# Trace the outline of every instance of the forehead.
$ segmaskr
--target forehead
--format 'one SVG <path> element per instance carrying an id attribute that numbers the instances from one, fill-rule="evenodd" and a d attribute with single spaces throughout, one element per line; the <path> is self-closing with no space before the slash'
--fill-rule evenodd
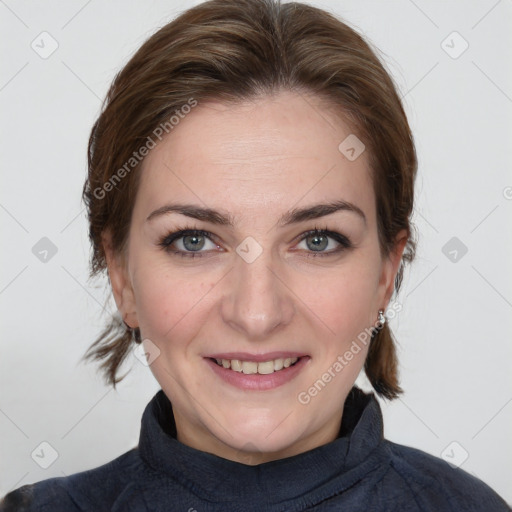
<path id="1" fill-rule="evenodd" d="M 235 104 L 215 102 L 198 103 L 148 155 L 144 160 L 136 207 L 143 214 L 172 200 L 178 200 L 230 211 L 235 216 L 250 218 L 254 216 L 273 216 L 291 207 L 339 199 L 355 203 L 371 218 L 374 214 L 374 194 L 365 151 L 355 160 L 348 159 L 339 149 L 340 144 L 353 134 L 348 125 L 314 97 L 290 92 L 283 92 L 273 97 L 268 96 Z"/>

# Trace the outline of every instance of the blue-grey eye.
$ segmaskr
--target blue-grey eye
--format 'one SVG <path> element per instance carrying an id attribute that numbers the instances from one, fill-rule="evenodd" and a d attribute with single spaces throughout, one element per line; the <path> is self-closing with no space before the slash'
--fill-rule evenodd
<path id="1" fill-rule="evenodd" d="M 204 247 L 205 243 L 205 237 L 201 235 L 193 234 L 195 235 L 187 235 L 182 237 L 181 239 L 186 250 L 192 251 L 196 251 L 200 250 Z"/>
<path id="2" fill-rule="evenodd" d="M 305 238 L 308 248 L 314 251 L 323 251 L 327 247 L 330 239 L 326 235 L 320 234 L 309 235 L 309 236 Z"/>

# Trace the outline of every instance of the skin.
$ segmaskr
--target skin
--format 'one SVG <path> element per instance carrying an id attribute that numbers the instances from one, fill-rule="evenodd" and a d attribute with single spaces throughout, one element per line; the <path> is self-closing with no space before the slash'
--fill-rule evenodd
<path id="1" fill-rule="evenodd" d="M 111 251 L 109 231 L 104 234 L 109 274 L 116 303 L 125 321 L 161 351 L 149 367 L 173 406 L 179 442 L 233 461 L 255 464 L 298 454 L 335 440 L 339 430 L 345 399 L 362 368 L 367 351 L 366 345 L 308 404 L 299 403 L 298 394 L 309 389 L 348 349 L 359 333 L 376 324 L 378 309 L 386 309 L 394 288 L 394 281 L 406 240 L 406 232 L 398 233 L 395 250 L 384 258 L 379 250 L 375 199 L 366 152 L 351 162 L 337 148 L 351 132 L 347 124 L 336 118 L 315 97 L 284 91 L 276 95 L 229 105 L 216 102 L 199 103 L 145 159 L 131 222 L 127 254 L 120 255 Z M 311 358 L 296 377 L 278 388 L 264 391 L 241 390 L 221 380 L 206 363 L 205 354 L 239 351 L 261 354 L 281 350 L 303 352 Z M 216 235 L 214 240 L 205 239 L 200 258 L 182 257 L 160 247 L 159 240 L 182 228 L 204 229 Z M 276 222 L 287 210 L 343 199 L 363 210 L 366 220 L 347 210 L 281 228 Z M 150 213 L 166 204 L 179 201 L 226 212 L 233 216 L 234 227 L 220 226 L 173 212 L 146 220 Z M 354 247 L 321 257 L 304 233 L 315 228 L 327 229 L 347 236 Z M 264 250 L 251 264 L 239 256 L 235 249 L 250 235 Z M 182 238 L 174 242 L 173 250 L 191 251 Z M 340 246 L 336 239 L 330 238 L 324 254 Z"/>

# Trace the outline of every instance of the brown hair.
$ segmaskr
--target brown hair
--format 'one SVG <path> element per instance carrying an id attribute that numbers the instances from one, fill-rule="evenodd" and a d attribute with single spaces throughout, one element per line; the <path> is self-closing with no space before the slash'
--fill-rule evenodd
<path id="1" fill-rule="evenodd" d="M 410 216 L 412 212 L 417 161 L 413 140 L 404 110 L 392 80 L 374 52 L 359 34 L 328 12 L 305 4 L 295 2 L 282 4 L 277 0 L 211 0 L 187 10 L 148 39 L 113 80 L 101 112 L 91 131 L 88 150 L 88 176 L 84 186 L 83 199 L 87 208 L 92 249 L 90 278 L 107 269 L 101 235 L 107 228 L 112 232 L 112 248 L 121 255 L 125 250 L 140 168 L 138 151 L 145 142 L 154 138 L 158 126 L 169 126 L 169 119 L 192 100 L 199 102 L 211 99 L 233 102 L 286 90 L 313 94 L 344 115 L 368 150 L 376 199 L 379 239 L 382 254 L 387 256 L 394 247 L 396 235 L 404 228 L 409 235 L 395 282 L 395 291 L 399 290 L 405 262 L 413 261 L 416 244 L 412 235 Z M 366 374 L 377 393 L 389 399 L 396 398 L 402 391 L 398 384 L 397 360 L 393 336 L 387 324 L 374 333 L 365 364 Z M 122 379 L 117 377 L 118 370 L 134 342 L 140 342 L 140 331 L 128 329 L 117 314 L 89 348 L 84 357 L 100 361 L 107 381 L 114 386 Z"/>

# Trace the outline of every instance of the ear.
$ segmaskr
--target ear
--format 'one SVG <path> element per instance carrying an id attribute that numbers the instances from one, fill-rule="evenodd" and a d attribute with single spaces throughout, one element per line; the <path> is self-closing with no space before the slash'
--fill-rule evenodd
<path id="1" fill-rule="evenodd" d="M 403 252 L 407 243 L 408 235 L 405 229 L 399 232 L 395 238 L 395 242 L 393 250 L 389 254 L 382 262 L 381 273 L 379 284 L 379 306 L 386 310 L 395 288 L 395 278 L 399 268 Z"/>
<path id="2" fill-rule="evenodd" d="M 131 328 L 139 327 L 136 311 L 135 297 L 130 277 L 128 273 L 125 258 L 120 254 L 114 251 L 112 244 L 112 237 L 110 229 L 106 229 L 102 234 L 102 242 L 106 258 L 109 278 L 112 290 L 117 307 L 123 319 Z"/>

